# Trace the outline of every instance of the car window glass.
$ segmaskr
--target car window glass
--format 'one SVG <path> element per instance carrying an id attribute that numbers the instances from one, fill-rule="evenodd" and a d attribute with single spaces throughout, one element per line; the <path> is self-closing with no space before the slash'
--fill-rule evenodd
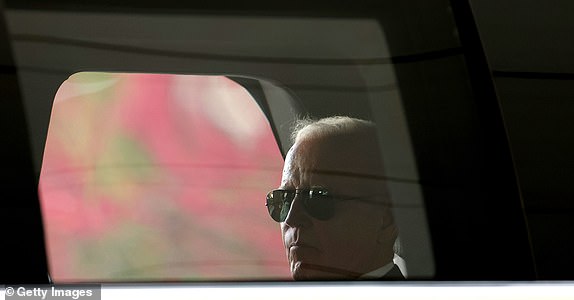
<path id="1" fill-rule="evenodd" d="M 265 116 L 246 90 L 232 80 L 222 76 L 102 73 L 85 72 L 74 74 L 60 86 L 54 101 L 40 178 L 40 192 L 51 277 L 56 282 L 92 281 L 217 280 L 287 279 L 289 275 L 277 226 L 268 216 L 264 206 L 264 194 L 278 184 L 283 160 Z"/>

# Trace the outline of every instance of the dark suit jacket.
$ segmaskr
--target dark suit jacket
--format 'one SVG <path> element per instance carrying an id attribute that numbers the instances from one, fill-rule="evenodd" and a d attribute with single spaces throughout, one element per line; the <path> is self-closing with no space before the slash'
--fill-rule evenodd
<path id="1" fill-rule="evenodd" d="M 390 280 L 388 281 L 397 280 L 405 280 L 405 278 L 403 274 L 401 272 L 398 266 L 395 264 L 392 269 L 388 272 L 382 277 L 380 278 L 383 280 Z"/>

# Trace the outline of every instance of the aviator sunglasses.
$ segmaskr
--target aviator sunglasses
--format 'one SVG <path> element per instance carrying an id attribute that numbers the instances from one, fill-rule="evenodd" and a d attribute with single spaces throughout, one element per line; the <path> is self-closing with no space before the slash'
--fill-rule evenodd
<path id="1" fill-rule="evenodd" d="M 297 195 L 299 195 L 306 212 L 313 218 L 324 221 L 328 220 L 334 216 L 335 210 L 335 204 L 340 201 L 347 200 L 360 200 L 364 202 L 369 202 L 379 204 L 383 203 L 372 201 L 364 201 L 368 198 L 372 198 L 377 195 L 362 197 L 344 197 L 331 195 L 327 189 L 322 187 L 316 187 L 309 189 L 298 189 L 294 190 L 282 189 L 271 190 L 266 197 L 266 205 L 269 213 L 273 220 L 277 222 L 284 222 L 291 208 L 291 205 Z"/>

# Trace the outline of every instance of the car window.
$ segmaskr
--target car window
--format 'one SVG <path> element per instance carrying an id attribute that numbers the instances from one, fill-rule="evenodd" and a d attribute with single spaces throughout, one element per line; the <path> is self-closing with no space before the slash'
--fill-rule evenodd
<path id="1" fill-rule="evenodd" d="M 223 76 L 206 76 L 83 72 L 75 74 L 62 83 L 54 99 L 40 177 L 40 196 L 43 213 L 49 265 L 54 282 L 225 280 L 288 279 L 289 275 L 278 227 L 269 219 L 264 206 L 264 194 L 278 184 L 283 160 L 267 120 L 249 93 L 237 83 Z"/>
<path id="2" fill-rule="evenodd" d="M 104 268 L 91 251 L 104 243 L 97 242 L 86 246 L 85 259 L 79 267 L 100 269 L 114 280 L 238 280 L 287 278 L 288 269 L 278 227 L 265 214 L 264 200 L 267 190 L 278 187 L 282 163 L 280 153 L 285 154 L 291 145 L 289 134 L 291 123 L 295 118 L 307 115 L 317 118 L 344 115 L 370 120 L 375 123 L 386 175 L 385 179 L 394 204 L 392 210 L 401 235 L 397 253 L 404 259 L 403 272 L 410 278 L 431 278 L 435 275 L 433 249 L 427 221 L 425 196 L 419 173 L 430 169 L 418 161 L 428 141 L 424 134 L 429 128 L 442 132 L 433 119 L 445 106 L 442 92 L 448 88 L 450 98 L 466 97 L 466 88 L 451 89 L 451 80 L 461 78 L 459 43 L 453 34 L 451 18 L 441 19 L 440 37 L 421 44 L 410 42 L 409 36 L 418 34 L 417 30 L 404 25 L 394 12 L 407 13 L 393 4 L 382 16 L 344 16 L 340 17 L 225 15 L 143 13 L 139 14 L 108 14 L 104 12 L 86 12 L 81 15 L 61 11 L 11 10 L 7 17 L 19 72 L 31 135 L 31 146 L 36 166 L 42 165 L 41 198 L 46 198 L 48 187 L 58 186 L 53 181 L 72 182 L 90 180 L 105 190 L 106 201 L 116 204 L 113 197 L 133 197 L 133 206 L 123 206 L 135 219 L 141 211 L 132 210 L 147 199 L 195 189 L 207 195 L 211 187 L 192 186 L 183 176 L 199 176 L 201 181 L 211 178 L 211 165 L 200 165 L 201 169 L 190 175 L 176 165 L 191 163 L 187 161 L 157 161 L 155 152 L 165 148 L 163 139 L 176 139 L 179 147 L 192 147 L 197 140 L 181 140 L 184 133 L 198 133 L 216 126 L 220 132 L 239 131 L 242 138 L 232 137 L 234 147 L 252 147 L 251 127 L 245 125 L 238 112 L 230 113 L 229 103 L 210 101 L 200 105 L 206 119 L 227 118 L 231 125 L 206 126 L 182 112 L 181 103 L 166 102 L 167 108 L 158 109 L 133 107 L 127 104 L 111 104 L 111 94 L 132 98 L 117 97 L 119 102 L 133 103 L 134 99 L 157 95 L 147 89 L 160 89 L 160 96 L 179 97 L 181 87 L 160 76 L 192 76 L 188 75 L 153 75 L 175 90 L 167 92 L 151 79 L 140 88 L 129 88 L 126 79 L 105 78 L 115 73 L 82 73 L 72 76 L 62 85 L 63 80 L 79 70 L 125 72 L 137 77 L 145 73 L 164 74 L 202 74 L 225 75 L 246 87 L 254 98 L 249 103 L 258 109 L 262 120 L 271 124 L 265 144 L 277 151 L 277 163 L 269 168 L 276 177 L 271 185 L 259 191 L 246 213 L 261 212 L 270 233 L 255 233 L 258 243 L 266 244 L 273 237 L 276 246 L 265 250 L 278 257 L 272 270 L 267 273 L 244 271 L 237 277 L 222 268 L 228 259 L 246 268 L 241 255 L 206 260 L 206 265 L 219 266 L 221 273 L 215 275 L 201 271 L 181 271 L 181 277 L 161 273 L 159 265 L 169 265 L 178 270 L 185 268 L 177 256 L 189 253 L 176 245 L 163 246 L 150 242 L 148 232 L 157 230 L 155 225 L 145 229 L 114 229 L 115 237 L 108 242 L 112 248 L 124 241 L 120 230 L 133 230 L 129 237 L 141 242 L 142 246 L 118 249 L 123 256 L 108 251 L 101 257 L 120 270 Z M 88 157 L 93 160 L 87 165 L 79 163 L 75 174 L 66 178 L 60 167 L 49 168 L 49 155 L 63 155 L 64 151 L 51 151 L 53 128 L 57 128 L 57 111 L 63 103 L 80 111 L 89 109 L 94 118 L 84 118 L 74 112 L 70 114 L 73 121 L 62 121 L 61 130 L 74 136 L 73 147 L 80 152 L 72 157 Z M 66 261 L 56 268 L 52 258 L 57 246 L 63 254 L 73 247 L 49 241 L 54 232 L 45 220 L 51 271 L 65 270 Z M 141 248 L 175 255 L 136 266 L 131 260 L 143 255 Z M 90 98 L 98 92 L 109 111 L 91 106 L 95 101 L 74 102 L 77 86 Z M 65 275 L 52 277 L 57 280 L 106 280 L 101 273 L 92 272 L 84 278 Z M 93 196 L 94 186 L 86 192 L 65 193 L 69 200 L 82 201 Z M 104 142 L 90 133 L 77 133 L 85 128 L 100 134 L 112 133 L 112 140 Z M 216 240 L 218 247 L 241 247 L 234 238 Z M 230 154 L 224 143 L 205 151 L 212 155 Z M 211 222 L 214 229 L 236 230 L 225 220 Z M 175 116 L 174 120 L 155 122 L 156 115 L 167 111 Z M 122 206 L 105 206 L 94 211 L 116 213 Z M 167 164 L 166 170 L 178 169 L 173 173 L 156 170 L 156 162 Z M 161 192 L 140 192 L 153 186 L 164 186 Z M 234 186 L 221 194 L 242 192 L 241 186 Z M 198 219 L 208 218 L 215 210 L 206 209 Z M 65 101 L 54 100 L 50 95 L 57 92 L 57 97 L 67 94 Z M 125 118 L 127 114 L 131 122 L 117 122 L 109 117 Z M 216 252 L 208 242 L 205 251 L 215 256 Z M 177 211 L 177 206 L 162 205 L 161 209 Z M 215 204 L 199 197 L 206 208 Z M 143 146 L 139 138 L 148 138 L 151 144 Z M 223 88 L 217 87 L 213 94 L 226 94 Z M 443 71 L 450 76 L 435 76 L 434 71 Z M 217 160 L 239 162 L 244 157 Z M 441 15 L 448 11 L 437 7 L 434 12 Z M 179 158 L 181 149 L 171 153 L 171 157 Z M 181 222 L 188 225 L 197 219 L 190 218 Z M 230 177 L 242 179 L 248 178 L 237 173 Z M 115 123 L 127 128 L 110 129 Z M 82 74 L 88 74 L 94 78 L 80 79 Z M 89 170 L 98 163 L 102 170 Z M 41 200 L 47 215 L 47 200 Z M 451 157 L 445 151 L 437 150 L 439 154 Z M 212 228 L 203 228 L 197 232 L 209 232 Z M 87 175 L 78 175 L 83 167 Z M 189 264 L 203 265 L 190 259 Z M 169 236 L 159 232 L 162 239 Z M 209 136 L 219 140 L 218 134 Z M 123 166 L 136 166 L 133 170 Z M 432 18 L 425 15 L 425 22 Z"/>

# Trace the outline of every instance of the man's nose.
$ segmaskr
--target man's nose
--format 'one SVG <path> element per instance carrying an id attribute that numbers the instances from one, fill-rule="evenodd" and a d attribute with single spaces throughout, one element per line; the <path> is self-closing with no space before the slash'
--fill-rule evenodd
<path id="1" fill-rule="evenodd" d="M 308 214 L 304 206 L 303 201 L 303 197 L 298 193 L 293 200 L 290 209 L 286 218 L 284 222 L 291 227 L 306 227 L 312 225 L 312 219 Z"/>

